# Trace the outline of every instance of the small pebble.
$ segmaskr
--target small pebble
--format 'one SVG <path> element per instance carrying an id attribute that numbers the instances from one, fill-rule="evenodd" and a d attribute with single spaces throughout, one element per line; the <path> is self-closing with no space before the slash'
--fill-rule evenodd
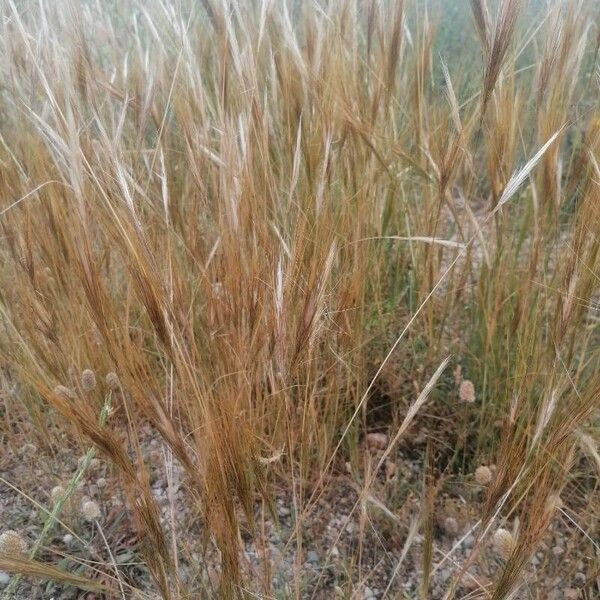
<path id="1" fill-rule="evenodd" d="M 585 585 L 586 581 L 586 577 L 584 573 L 582 572 L 577 572 L 574 577 L 573 581 L 575 586 L 579 587 L 583 587 Z"/>
<path id="2" fill-rule="evenodd" d="M 4 587 L 7 586 L 10 581 L 10 575 L 4 571 L 0 571 L 0 587 Z"/>
<path id="3" fill-rule="evenodd" d="M 388 436 L 383 433 L 370 433 L 366 435 L 366 439 L 367 447 L 371 450 L 385 450 L 388 444 Z"/>
<path id="4" fill-rule="evenodd" d="M 372 589 L 367 586 L 365 586 L 363 590 L 363 600 L 373 600 L 375 599 L 375 595 Z"/>

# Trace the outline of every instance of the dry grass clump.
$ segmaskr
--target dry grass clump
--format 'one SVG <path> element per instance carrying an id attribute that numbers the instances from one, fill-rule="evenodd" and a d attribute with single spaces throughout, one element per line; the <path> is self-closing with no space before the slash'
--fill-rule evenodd
<path id="1" fill-rule="evenodd" d="M 558 511 L 555 500 L 577 486 L 583 495 L 597 492 L 597 473 L 581 485 L 572 471 L 579 460 L 598 459 L 591 436 L 598 418 L 600 379 L 596 306 L 600 268 L 600 115 L 594 70 L 599 48 L 592 28 L 593 2 L 551 3 L 531 16 L 521 0 L 471 1 L 473 30 L 456 32 L 439 13 L 416 2 L 161 2 L 123 2 L 109 9 L 101 3 L 61 2 L 21 6 L 9 0 L 2 24 L 0 127 L 1 327 L 0 360 L 20 393 L 5 400 L 7 439 L 14 435 L 11 414 L 32 422 L 46 451 L 55 452 L 68 442 L 86 449 L 81 464 L 45 522 L 45 537 L 98 453 L 107 462 L 125 500 L 145 567 L 162 598 L 182 598 L 209 588 L 222 598 L 277 594 L 265 534 L 280 489 L 289 492 L 295 519 L 286 548 L 296 548 L 290 595 L 304 598 L 302 564 L 308 519 L 320 506 L 321 495 L 347 461 L 359 496 L 347 519 L 359 514 L 360 546 L 353 560 L 357 590 L 367 575 L 362 542 L 370 528 L 373 505 L 395 524 L 408 491 L 394 459 L 400 443 L 410 444 L 416 421 L 431 447 L 425 490 L 425 507 L 405 533 L 406 546 L 389 582 L 395 579 L 420 527 L 424 534 L 421 593 L 425 597 L 438 570 L 432 512 L 443 478 L 474 473 L 483 504 L 471 554 L 446 582 L 447 598 L 457 590 L 491 530 L 505 563 L 487 591 L 497 599 L 513 592 Z M 90 587 L 90 581 L 33 560 L 41 539 L 28 559 L 9 568 Z M 101 585 L 122 596 L 125 588 L 103 529 L 97 526 L 106 562 Z M 480 70 L 464 67 L 462 54 L 444 50 L 445 38 L 461 33 L 460 43 L 481 54 Z M 182 564 L 199 564 L 210 550 L 215 557 L 211 578 L 200 571 L 184 578 Z M 163 514 L 153 484 L 158 469 L 165 471 L 168 510 Z M 241 559 L 248 536 L 256 542 L 260 573 Z M 99 519 L 99 502 L 88 498 L 80 508 L 86 521 Z M 497 526 L 500 520 L 519 515 L 518 539 Z M 582 531 L 599 515 L 594 509 L 571 517 Z M 190 527 L 176 518 L 179 501 L 192 514 Z M 464 366 L 454 371 L 459 403 L 448 367 L 450 354 Z M 385 502 L 373 494 L 381 473 L 387 486 Z M 445 520 L 448 536 L 459 536 L 457 521 Z M 493 456 L 497 470 L 477 465 Z M 145 447 L 149 438 L 159 442 L 150 455 Z M 180 470 L 183 484 L 175 489 L 174 472 Z"/>

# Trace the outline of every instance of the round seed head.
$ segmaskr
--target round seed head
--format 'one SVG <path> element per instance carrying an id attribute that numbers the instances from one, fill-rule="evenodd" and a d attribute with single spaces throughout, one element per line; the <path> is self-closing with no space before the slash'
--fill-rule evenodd
<path id="1" fill-rule="evenodd" d="M 487 486 L 491 482 L 492 476 L 491 470 L 487 466 L 483 465 L 477 468 L 475 472 L 475 479 L 478 484 L 482 486 Z"/>
<path id="2" fill-rule="evenodd" d="M 494 546 L 499 556 L 504 560 L 508 560 L 514 549 L 515 543 L 513 536 L 509 531 L 503 528 L 498 528 L 494 534 L 493 539 Z"/>
<path id="3" fill-rule="evenodd" d="M 118 390 L 120 386 L 120 381 L 118 375 L 112 371 L 106 374 L 105 381 L 108 388 L 114 391 Z"/>
<path id="4" fill-rule="evenodd" d="M 458 533 L 458 524 L 455 518 L 450 516 L 445 519 L 444 524 L 444 529 L 447 534 L 453 536 Z"/>
<path id="5" fill-rule="evenodd" d="M 56 501 L 59 497 L 63 495 L 64 491 L 63 487 L 59 485 L 54 487 L 53 487 L 51 491 L 51 497 L 53 501 Z"/>
<path id="6" fill-rule="evenodd" d="M 31 443 L 26 443 L 19 449 L 19 453 L 23 456 L 31 456 L 35 455 L 37 451 L 37 447 L 33 444 Z"/>
<path id="7" fill-rule="evenodd" d="M 75 393 L 69 388 L 63 385 L 57 385 L 54 389 L 54 394 L 64 400 L 69 400 L 75 398 Z"/>
<path id="8" fill-rule="evenodd" d="M 366 436 L 366 441 L 367 447 L 371 450 L 385 450 L 388 444 L 388 436 L 383 433 L 368 433 Z"/>
<path id="9" fill-rule="evenodd" d="M 83 516 L 85 520 L 90 521 L 97 519 L 100 515 L 100 510 L 99 505 L 95 502 L 91 500 L 87 500 L 82 503 L 81 511 Z"/>
<path id="10" fill-rule="evenodd" d="M 8 555 L 21 555 L 25 553 L 27 549 L 27 544 L 23 538 L 14 530 L 5 530 L 0 536 L 0 553 L 4 553 Z"/>
<path id="11" fill-rule="evenodd" d="M 85 369 L 81 375 L 81 385 L 84 391 L 89 392 L 93 390 L 96 386 L 96 378 L 94 372 L 90 369 Z"/>
<path id="12" fill-rule="evenodd" d="M 459 390 L 459 396 L 461 401 L 469 403 L 473 403 L 475 400 L 475 389 L 472 381 L 468 380 L 463 380 L 460 385 Z"/>

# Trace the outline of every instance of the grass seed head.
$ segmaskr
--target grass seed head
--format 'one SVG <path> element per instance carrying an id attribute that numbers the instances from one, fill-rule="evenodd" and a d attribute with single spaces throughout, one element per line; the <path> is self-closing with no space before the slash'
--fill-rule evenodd
<path id="1" fill-rule="evenodd" d="M 455 383 L 456 386 L 460 386 L 460 385 L 462 381 L 462 368 L 460 364 L 455 367 L 453 374 Z"/>

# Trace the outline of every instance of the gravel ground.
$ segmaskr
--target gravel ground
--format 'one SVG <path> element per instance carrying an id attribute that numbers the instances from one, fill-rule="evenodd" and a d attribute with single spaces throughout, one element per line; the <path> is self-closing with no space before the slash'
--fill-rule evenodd
<path id="1" fill-rule="evenodd" d="M 242 567 L 254 582 L 270 580 L 273 598 L 301 597 L 319 599 L 338 598 L 381 599 L 391 580 L 387 598 L 417 598 L 421 579 L 424 538 L 417 532 L 402 564 L 397 567 L 412 522 L 420 511 L 421 463 L 401 451 L 377 478 L 367 502 L 361 507 L 359 492 L 362 475 L 342 464 L 328 481 L 312 510 L 302 519 L 300 544 L 294 499 L 283 491 L 276 500 L 276 518 L 257 505 L 256 520 L 262 535 L 255 536 L 242 526 L 243 554 L 239 559 Z M 124 581 L 145 591 L 151 589 L 147 571 L 139 562 L 137 539 L 116 482 L 105 462 L 96 458 L 61 519 L 80 539 L 74 537 L 62 526 L 53 528 L 39 558 L 64 567 L 77 572 L 77 562 L 98 561 L 107 566 L 110 557 L 96 525 L 81 519 L 80 503 L 91 498 L 101 506 L 100 522 Z M 77 469 L 78 457 L 71 449 L 52 456 L 26 443 L 17 449 L 5 447 L 0 459 L 2 478 L 21 490 L 22 494 L 0 481 L 0 504 L 2 528 L 18 530 L 31 545 L 42 530 L 44 512 L 37 505 L 51 508 L 51 488 L 65 484 Z M 531 559 L 522 587 L 515 598 L 545 598 L 551 600 L 599 597 L 590 595 L 596 585 L 598 558 L 593 556 L 593 545 L 567 518 L 556 517 L 538 551 Z M 484 492 L 471 478 L 446 484 L 436 500 L 433 547 L 433 572 L 428 597 L 441 600 L 450 582 L 472 552 L 475 541 L 474 532 Z M 185 503 L 185 483 L 181 470 L 174 465 L 170 503 L 166 475 L 158 468 L 151 486 L 166 526 L 175 519 L 179 532 L 185 531 L 188 539 L 201 539 L 203 526 Z M 208 544 L 203 552 L 181 552 L 179 575 L 193 597 L 219 597 L 213 590 L 219 574 L 217 552 Z M 470 567 L 455 595 L 459 598 L 480 598 L 505 564 L 488 542 Z M 60 600 L 101 597 L 55 584 L 39 584 L 25 579 L 20 582 L 15 599 L 53 598 Z M 160 443 L 149 434 L 144 446 L 145 452 L 162 454 Z M 375 463 L 379 457 L 377 449 L 363 450 L 364 463 Z M 0 590 L 11 579 L 4 573 L 0 577 Z"/>

